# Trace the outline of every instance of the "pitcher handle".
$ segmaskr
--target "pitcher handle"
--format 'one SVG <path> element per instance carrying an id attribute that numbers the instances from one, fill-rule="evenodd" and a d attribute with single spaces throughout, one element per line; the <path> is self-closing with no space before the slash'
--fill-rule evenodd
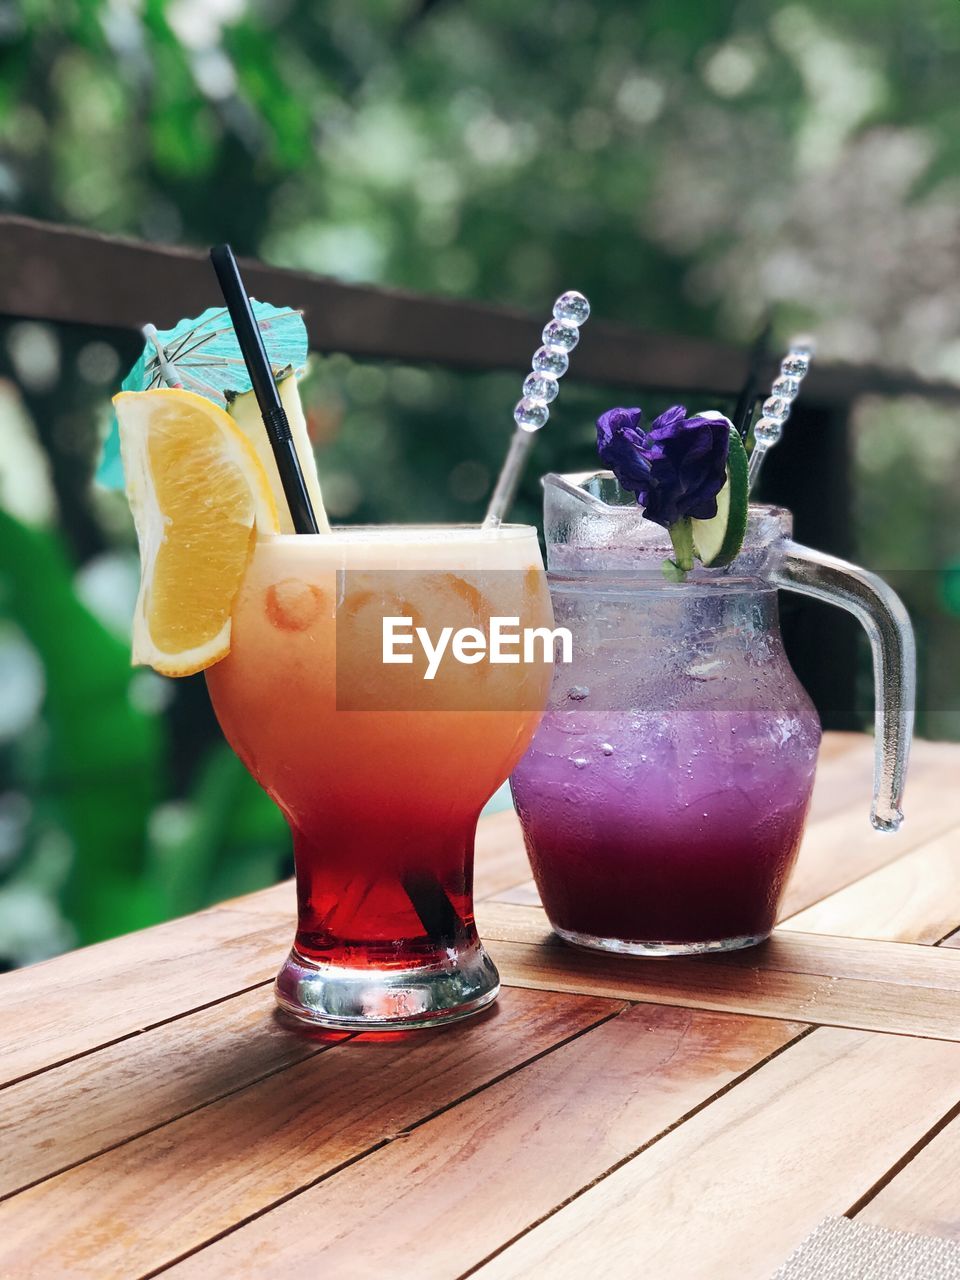
<path id="1" fill-rule="evenodd" d="M 842 607 L 859 619 L 870 640 L 873 661 L 875 700 L 875 747 L 874 790 L 870 821 L 878 831 L 897 831 L 903 819 L 901 805 L 914 721 L 916 674 L 914 633 L 906 608 L 893 590 L 878 576 L 848 562 L 789 541 L 785 543 L 783 559 L 772 577 L 779 586 Z"/>

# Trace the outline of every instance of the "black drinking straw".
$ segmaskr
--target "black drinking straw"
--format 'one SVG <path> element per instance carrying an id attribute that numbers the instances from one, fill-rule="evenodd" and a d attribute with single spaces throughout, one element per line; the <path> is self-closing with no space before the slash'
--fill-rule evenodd
<path id="1" fill-rule="evenodd" d="M 429 872 L 407 872 L 401 878 L 402 886 L 432 943 L 452 947 L 462 943 L 467 936 L 464 924 L 439 880 Z"/>
<path id="2" fill-rule="evenodd" d="M 319 530 L 285 410 L 282 405 L 260 332 L 232 248 L 226 244 L 211 248 L 210 255 L 261 413 L 268 438 L 272 449 L 296 534 L 317 534 Z"/>
<path id="3" fill-rule="evenodd" d="M 742 439 L 746 442 L 751 426 L 757 400 L 762 392 L 761 376 L 769 355 L 769 341 L 772 328 L 771 322 L 768 317 L 764 322 L 752 346 L 747 373 L 739 395 L 733 417 L 733 423 Z"/>

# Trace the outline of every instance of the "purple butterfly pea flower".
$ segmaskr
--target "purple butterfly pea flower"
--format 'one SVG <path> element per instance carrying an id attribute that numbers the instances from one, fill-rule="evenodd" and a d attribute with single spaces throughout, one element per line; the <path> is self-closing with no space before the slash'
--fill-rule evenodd
<path id="1" fill-rule="evenodd" d="M 598 451 L 602 460 L 613 472 L 622 487 L 636 494 L 638 503 L 644 507 L 644 516 L 667 529 L 683 518 L 712 519 L 717 513 L 716 497 L 725 482 L 730 430 L 727 419 L 698 416 L 687 418 L 684 405 L 676 405 L 668 409 L 652 422 L 647 432 L 641 427 L 642 411 L 638 408 L 613 408 L 601 415 L 597 422 Z"/>

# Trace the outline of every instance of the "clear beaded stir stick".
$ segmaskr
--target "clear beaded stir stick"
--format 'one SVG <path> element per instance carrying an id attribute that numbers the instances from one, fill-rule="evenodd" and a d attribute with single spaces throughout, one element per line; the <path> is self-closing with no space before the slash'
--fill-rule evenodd
<path id="1" fill-rule="evenodd" d="M 514 409 L 515 430 L 483 523 L 483 529 L 496 529 L 501 525 L 512 503 L 535 433 L 545 425 L 549 417 L 549 404 L 557 397 L 560 379 L 569 367 L 569 354 L 577 345 L 580 335 L 579 330 L 590 316 L 590 305 L 586 297 L 577 291 L 567 291 L 556 300 L 553 307 L 553 318 L 545 327 L 542 334 L 543 345 L 532 356 L 532 370 L 523 383 L 522 397 Z"/>
<path id="2" fill-rule="evenodd" d="M 754 447 L 749 458 L 749 488 L 754 486 L 767 451 L 778 443 L 800 389 L 800 384 L 808 372 L 814 352 L 814 343 L 808 338 L 796 338 L 790 344 L 787 354 L 781 362 L 779 375 L 772 384 L 770 396 L 763 403 L 760 417 L 754 428 Z"/>

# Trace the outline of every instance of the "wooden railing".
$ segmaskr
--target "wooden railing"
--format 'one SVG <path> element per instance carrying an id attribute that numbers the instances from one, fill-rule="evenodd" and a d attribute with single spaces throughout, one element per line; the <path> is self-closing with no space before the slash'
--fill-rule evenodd
<path id="1" fill-rule="evenodd" d="M 11 216 L 0 216 L 0 316 L 133 330 L 149 319 L 162 328 L 209 305 L 213 292 L 211 271 L 204 252 L 144 243 Z M 244 275 L 254 296 L 291 301 L 303 308 L 313 349 L 474 369 L 525 368 L 543 320 L 508 308 L 351 284 L 245 261 Z M 627 328 L 595 316 L 584 330 L 573 371 L 578 380 L 613 386 L 735 395 L 743 382 L 749 357 L 745 349 L 730 343 Z M 960 398 L 957 384 L 923 381 L 908 372 L 881 368 L 817 363 L 804 387 L 804 402 L 823 405 L 845 404 L 863 392 Z"/>

